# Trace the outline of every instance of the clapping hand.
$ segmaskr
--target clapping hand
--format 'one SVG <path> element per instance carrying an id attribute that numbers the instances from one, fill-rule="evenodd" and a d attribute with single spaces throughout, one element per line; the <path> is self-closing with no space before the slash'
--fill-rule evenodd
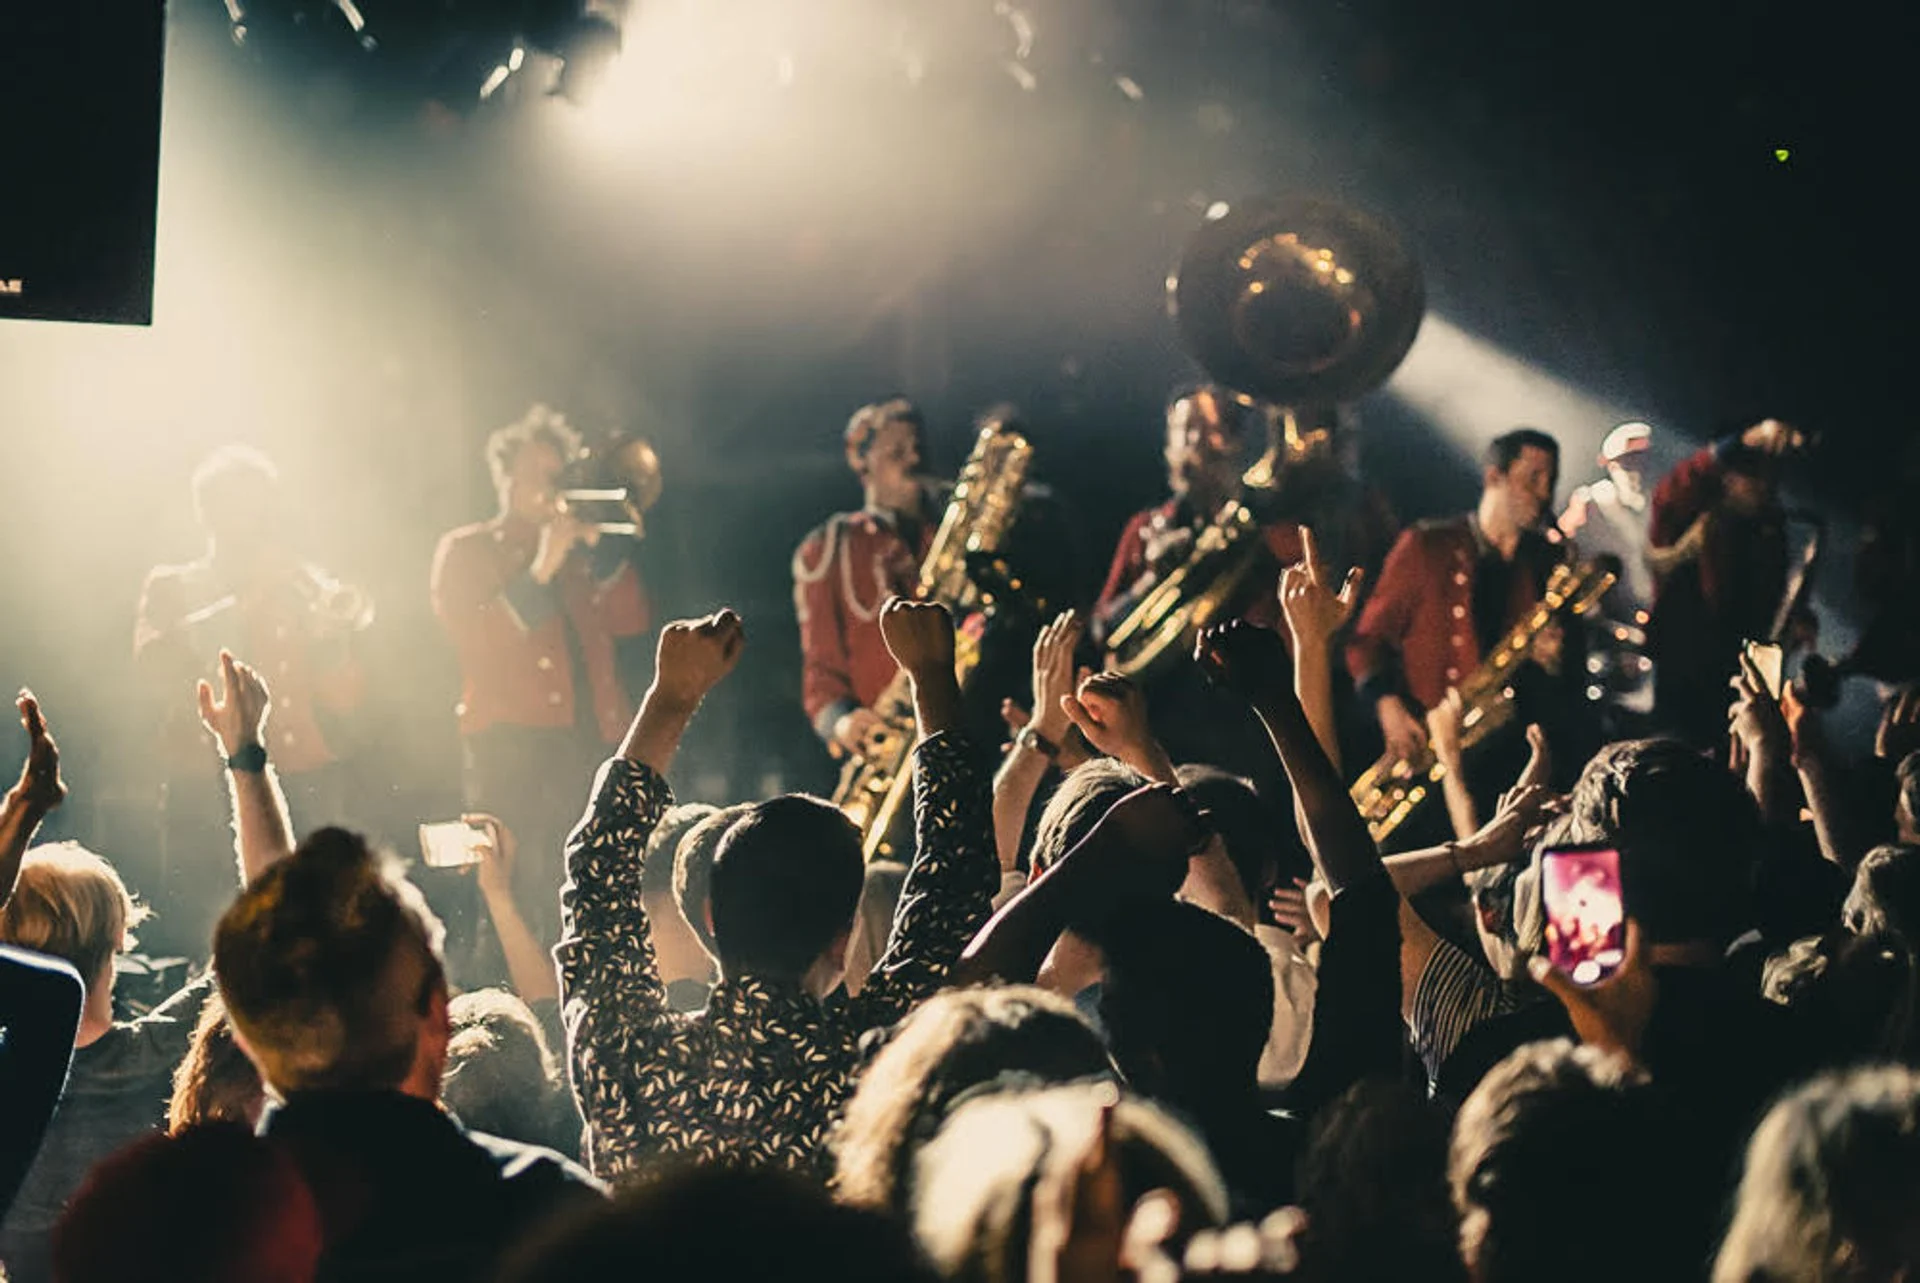
<path id="1" fill-rule="evenodd" d="M 653 691 L 677 707 L 692 709 L 735 667 L 745 642 L 744 628 L 740 617 L 728 608 L 700 619 L 675 621 L 662 628 L 657 648 Z"/>
<path id="2" fill-rule="evenodd" d="M 217 701 L 210 683 L 203 679 L 198 682 L 196 692 L 201 723 L 216 739 L 223 754 L 230 759 L 245 747 L 264 744 L 265 728 L 272 706 L 271 692 L 263 678 L 249 665 L 235 659 L 229 651 L 222 650 L 219 657 L 221 690 Z"/>
<path id="3" fill-rule="evenodd" d="M 1032 658 L 1032 712 L 1028 722 L 1043 739 L 1056 746 L 1062 744 L 1069 722 L 1066 701 L 1074 696 L 1076 684 L 1075 653 L 1084 630 L 1084 624 L 1077 612 L 1069 611 L 1061 614 L 1041 630 L 1034 644 Z"/>
<path id="4" fill-rule="evenodd" d="M 1303 556 L 1301 562 L 1284 569 L 1279 586 L 1279 598 L 1297 654 L 1308 648 L 1324 649 L 1352 615 L 1364 574 L 1359 568 L 1350 569 L 1337 589 L 1332 582 L 1332 573 L 1320 555 L 1315 537 L 1310 528 L 1301 527 Z"/>
<path id="5" fill-rule="evenodd" d="M 58 746 L 47 726 L 36 697 L 28 690 L 22 689 L 17 697 L 16 706 L 29 738 L 28 754 L 11 794 L 27 806 L 34 814 L 43 816 L 60 806 L 67 796 L 67 787 L 61 775 Z"/>

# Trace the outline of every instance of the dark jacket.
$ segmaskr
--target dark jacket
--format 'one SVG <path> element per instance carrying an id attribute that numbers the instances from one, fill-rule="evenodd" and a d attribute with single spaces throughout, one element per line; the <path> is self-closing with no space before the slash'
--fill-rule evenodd
<path id="1" fill-rule="evenodd" d="M 171 1093 L 173 1071 L 186 1052 L 211 981 L 205 978 L 185 988 L 139 1020 L 117 1022 L 96 1041 L 74 1051 L 66 1085 L 40 1148 L 0 1229 L 0 1253 L 13 1283 L 34 1283 L 51 1277 L 50 1234 L 67 1203 L 91 1168 L 101 1159 L 162 1127 Z"/>
<path id="2" fill-rule="evenodd" d="M 601 1200 L 605 1190 L 588 1173 L 553 1152 L 466 1130 L 435 1103 L 397 1092 L 296 1093 L 284 1104 L 268 1109 L 260 1131 L 286 1147 L 310 1184 L 320 1209 L 325 1244 L 319 1277 L 322 1281 L 458 1283 L 490 1277 L 503 1254 L 554 1217 Z"/>

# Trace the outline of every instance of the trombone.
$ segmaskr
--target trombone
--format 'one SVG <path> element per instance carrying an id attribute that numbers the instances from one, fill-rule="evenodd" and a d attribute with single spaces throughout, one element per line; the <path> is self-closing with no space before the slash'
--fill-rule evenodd
<path id="1" fill-rule="evenodd" d="M 657 502 L 663 489 L 659 458 L 649 442 L 634 436 L 617 442 L 606 451 L 590 451 L 582 460 L 583 475 L 591 480 L 616 484 L 583 485 L 561 490 L 557 496 L 559 509 L 599 534 L 644 538 L 646 513 Z"/>

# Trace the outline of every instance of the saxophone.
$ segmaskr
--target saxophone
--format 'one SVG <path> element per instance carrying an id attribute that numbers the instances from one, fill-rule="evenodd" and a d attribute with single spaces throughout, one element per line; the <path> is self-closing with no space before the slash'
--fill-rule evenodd
<path id="1" fill-rule="evenodd" d="M 1484 662 L 1458 686 L 1465 706 L 1460 738 L 1463 752 L 1509 721 L 1513 714 L 1511 677 L 1547 624 L 1560 614 L 1583 615 L 1594 607 L 1615 581 L 1615 575 L 1591 563 L 1563 563 L 1555 567 L 1540 602 L 1506 634 Z M 1432 792 L 1445 770 L 1426 746 L 1403 759 L 1388 752 L 1362 774 L 1351 787 L 1351 796 L 1376 843 L 1384 842 Z"/>
<path id="2" fill-rule="evenodd" d="M 969 574 L 968 558 L 994 554 L 1015 519 L 1032 451 L 1026 436 L 1003 423 L 989 423 L 980 433 L 954 487 L 946 511 L 921 568 L 915 597 L 942 603 L 957 619 L 992 602 Z M 872 707 L 885 726 L 871 737 L 867 753 L 847 761 L 831 801 L 859 827 L 867 860 L 895 855 L 890 834 L 911 786 L 908 763 L 917 735 L 909 678 L 904 671 L 897 673 Z M 955 629 L 956 676 L 963 684 L 980 660 L 980 638 L 971 630 Z"/>

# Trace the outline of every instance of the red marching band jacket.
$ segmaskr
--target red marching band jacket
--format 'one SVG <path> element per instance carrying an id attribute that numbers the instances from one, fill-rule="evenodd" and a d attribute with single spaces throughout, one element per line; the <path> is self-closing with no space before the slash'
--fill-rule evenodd
<path id="1" fill-rule="evenodd" d="M 890 595 L 910 596 L 916 591 L 921 561 L 935 534 L 932 525 L 923 523 L 917 546 L 910 546 L 887 517 L 865 510 L 834 515 L 804 538 L 792 560 L 793 591 L 803 659 L 802 703 L 819 738 L 831 742 L 835 722 L 846 713 L 872 704 L 894 677 L 897 667 L 880 634 L 878 612 Z"/>
<path id="2" fill-rule="evenodd" d="M 609 745 L 619 742 L 635 710 L 615 667 L 615 638 L 639 635 L 649 624 L 649 607 L 634 567 L 624 559 L 603 578 L 588 555 L 574 554 L 546 590 L 534 585 L 528 573 L 538 542 L 538 528 L 507 517 L 449 531 L 437 546 L 431 577 L 432 606 L 457 650 L 464 684 L 457 711 L 461 734 L 472 735 L 498 725 L 539 728 L 567 727 L 576 723 L 575 688 L 565 622 L 571 620 L 585 666 L 600 738 Z"/>
<path id="3" fill-rule="evenodd" d="M 1419 523 L 1402 532 L 1389 552 L 1346 649 L 1347 667 L 1365 700 L 1401 689 L 1423 708 L 1431 708 L 1444 699 L 1447 690 L 1473 673 L 1483 660 L 1473 618 L 1472 583 L 1480 544 L 1469 518 L 1461 517 Z M 1535 574 L 1514 573 L 1506 619 L 1515 622 L 1541 599 Z M 1516 560 L 1550 562 L 1560 555 L 1543 539 L 1523 541 Z M 1403 679 L 1403 688 L 1393 681 L 1396 668 Z"/>

